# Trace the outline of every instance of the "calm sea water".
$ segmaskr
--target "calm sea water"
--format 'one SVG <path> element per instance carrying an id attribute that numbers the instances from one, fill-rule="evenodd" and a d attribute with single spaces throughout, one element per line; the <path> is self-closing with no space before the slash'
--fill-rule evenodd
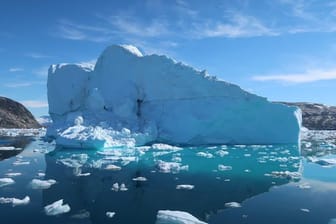
<path id="1" fill-rule="evenodd" d="M 22 199 L 26 196 L 31 197 L 28 204 L 13 207 L 11 203 L 0 204 L 0 224 L 25 223 L 155 223 L 157 210 L 171 210 L 186 211 L 204 222 L 221 224 L 248 223 L 282 223 L 328 224 L 336 223 L 336 136 L 334 132 L 310 132 L 302 143 L 301 149 L 294 145 L 284 145 L 248 146 L 244 145 L 178 148 L 165 145 L 155 145 L 151 147 L 127 148 L 99 151 L 92 150 L 58 149 L 54 144 L 42 141 L 39 137 L 29 138 L 0 138 L 0 145 L 4 146 L 13 145 L 24 149 L 12 151 L 0 150 L 0 178 L 10 177 L 16 182 L 0 187 L 0 197 Z M 43 207 L 61 199 L 72 208 L 69 212 L 49 217 Z M 34 179 L 47 180 L 51 179 L 57 182 L 46 189 L 34 189 L 31 182 Z M 179 189 L 178 185 L 193 185 L 194 189 Z M 237 202 L 240 207 L 227 206 L 229 202 Z M 116 212 L 112 218 L 107 217 L 105 212 Z M 119 188 L 123 182 L 126 189 Z"/>

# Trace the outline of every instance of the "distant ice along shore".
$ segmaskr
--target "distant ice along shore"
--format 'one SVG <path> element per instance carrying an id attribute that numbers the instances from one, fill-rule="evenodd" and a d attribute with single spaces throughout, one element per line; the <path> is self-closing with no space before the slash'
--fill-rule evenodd
<path id="1" fill-rule="evenodd" d="M 63 64 L 53 65 L 49 68 L 48 81 L 48 94 L 49 110 L 53 123 L 48 127 L 47 135 L 55 139 L 57 144 L 66 147 L 91 148 L 103 148 L 121 146 L 137 146 L 152 142 L 188 145 L 215 144 L 267 144 L 298 143 L 301 124 L 301 111 L 296 107 L 267 101 L 267 99 L 242 90 L 239 86 L 223 81 L 209 75 L 204 71 L 200 71 L 164 56 L 154 55 L 143 55 L 136 47 L 128 45 L 114 45 L 107 48 L 98 59 L 96 65 L 80 64 Z"/>

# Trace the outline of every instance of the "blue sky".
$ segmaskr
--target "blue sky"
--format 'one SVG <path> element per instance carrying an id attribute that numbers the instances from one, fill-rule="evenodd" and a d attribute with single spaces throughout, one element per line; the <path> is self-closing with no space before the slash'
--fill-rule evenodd
<path id="1" fill-rule="evenodd" d="M 13 0 L 2 0 L 0 5 L 0 94 L 23 103 L 37 116 L 48 114 L 46 81 L 48 65 L 65 62 L 85 62 L 94 61 L 104 48 L 112 44 L 133 44 L 146 54 L 166 54 L 178 61 L 182 61 L 199 69 L 206 69 L 209 73 L 227 81 L 235 83 L 247 90 L 266 97 L 270 100 L 318 102 L 336 106 L 336 1 L 306 0 L 274 0 L 270 1 L 254 0 L 209 1 L 197 0 L 188 1 L 184 0 L 98 1 L 73 0 L 69 1 L 33 0 L 29 1 Z"/>

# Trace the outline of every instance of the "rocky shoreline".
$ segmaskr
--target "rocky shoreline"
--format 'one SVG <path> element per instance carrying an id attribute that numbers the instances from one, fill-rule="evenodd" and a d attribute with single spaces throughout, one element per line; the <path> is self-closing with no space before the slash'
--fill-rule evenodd
<path id="1" fill-rule="evenodd" d="M 307 128 L 311 130 L 336 130 L 336 106 L 328 106 L 321 104 L 316 103 L 312 103 L 298 102 L 296 103 L 280 102 L 285 104 L 299 107 L 302 111 L 302 119 L 303 117 L 302 125 Z"/>

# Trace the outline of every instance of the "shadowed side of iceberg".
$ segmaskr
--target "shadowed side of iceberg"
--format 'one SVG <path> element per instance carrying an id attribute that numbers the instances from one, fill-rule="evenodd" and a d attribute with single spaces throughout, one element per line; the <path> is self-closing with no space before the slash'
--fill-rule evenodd
<path id="1" fill-rule="evenodd" d="M 151 55 L 144 55 L 133 46 L 118 46 L 114 45 L 106 49 L 99 58 L 94 68 L 86 65 L 61 65 L 53 66 L 49 69 L 48 82 L 48 96 L 50 114 L 54 124 L 48 128 L 48 135 L 54 137 L 59 145 L 71 147 L 92 148 L 143 145 L 149 142 L 165 142 L 176 144 L 198 145 L 203 144 L 277 144 L 298 143 L 301 123 L 301 113 L 298 108 L 277 103 L 271 103 L 265 98 L 246 92 L 236 85 L 225 82 L 191 67 L 175 61 L 165 56 Z"/>

